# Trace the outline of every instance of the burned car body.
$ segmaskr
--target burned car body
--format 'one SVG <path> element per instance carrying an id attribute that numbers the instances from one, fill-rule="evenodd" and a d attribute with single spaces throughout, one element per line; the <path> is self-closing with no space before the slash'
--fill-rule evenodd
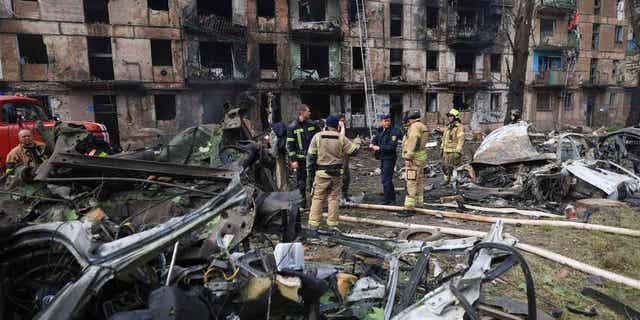
<path id="1" fill-rule="evenodd" d="M 477 150 L 471 163 L 456 169 L 455 188 L 473 197 L 473 192 L 527 201 L 539 202 L 561 202 L 568 197 L 575 198 L 596 198 L 623 199 L 638 190 L 640 179 L 633 172 L 638 162 L 636 143 L 640 142 L 637 128 L 628 128 L 600 137 L 593 135 L 569 133 L 547 136 L 534 131 L 529 123 L 520 122 L 502 127 L 489 134 Z"/>

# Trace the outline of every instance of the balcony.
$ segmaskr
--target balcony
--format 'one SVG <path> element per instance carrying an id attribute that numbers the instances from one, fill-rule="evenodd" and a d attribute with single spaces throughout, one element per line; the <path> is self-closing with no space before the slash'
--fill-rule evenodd
<path id="1" fill-rule="evenodd" d="M 254 73 L 255 66 L 246 66 L 245 70 L 231 64 L 220 64 L 205 66 L 199 64 L 195 62 L 190 62 L 187 66 L 187 82 L 191 85 L 211 85 L 209 84 L 223 85 L 227 84 L 232 85 L 244 84 L 249 85 L 251 81 L 249 79 L 246 75 Z"/>
<path id="2" fill-rule="evenodd" d="M 604 88 L 616 84 L 614 80 L 608 73 L 596 72 L 592 74 L 589 74 L 588 78 L 582 81 L 581 86 L 587 88 L 593 88 L 595 89 L 600 88 Z"/>
<path id="3" fill-rule="evenodd" d="M 480 47 L 484 47 L 492 43 L 497 35 L 489 30 L 478 25 L 449 25 L 447 31 L 447 44 L 452 47 L 465 47 L 463 46 L 479 48 Z"/>
<path id="4" fill-rule="evenodd" d="M 562 70 L 545 70 L 534 75 L 534 80 L 533 78 L 532 86 L 537 87 L 543 87 L 547 88 L 552 87 L 557 87 L 561 88 L 567 85 L 568 77 L 567 72 Z"/>
<path id="5" fill-rule="evenodd" d="M 540 35 L 543 37 L 536 44 L 536 48 L 543 49 L 562 49 L 573 50 L 579 48 L 580 41 L 577 36 L 573 33 L 569 33 L 568 35 L 546 35 L 548 36 Z"/>
<path id="6" fill-rule="evenodd" d="M 340 41 L 343 39 L 343 35 L 339 25 L 330 21 L 324 21 L 320 22 L 301 22 L 293 26 L 292 27 L 290 33 L 292 38 L 298 40 L 310 42 L 315 41 Z"/>
<path id="7" fill-rule="evenodd" d="M 221 40 L 230 40 L 241 41 L 246 40 L 247 28 L 244 26 L 232 23 L 229 19 L 212 14 L 208 15 L 201 15 L 194 11 L 189 12 L 185 8 L 184 17 L 184 27 L 187 32 L 205 35 Z"/>
<path id="8" fill-rule="evenodd" d="M 544 15 L 564 15 L 572 12 L 576 10 L 576 0 L 539 0 L 538 10 L 539 14 Z"/>

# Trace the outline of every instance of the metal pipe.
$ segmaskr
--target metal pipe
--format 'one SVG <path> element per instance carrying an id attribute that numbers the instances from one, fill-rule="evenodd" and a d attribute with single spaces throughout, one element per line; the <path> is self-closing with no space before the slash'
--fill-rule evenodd
<path id="1" fill-rule="evenodd" d="M 175 242 L 173 252 L 169 270 L 167 274 L 167 276 L 165 286 L 169 286 L 171 275 L 173 271 L 176 259 L 179 244 L 179 240 Z"/>

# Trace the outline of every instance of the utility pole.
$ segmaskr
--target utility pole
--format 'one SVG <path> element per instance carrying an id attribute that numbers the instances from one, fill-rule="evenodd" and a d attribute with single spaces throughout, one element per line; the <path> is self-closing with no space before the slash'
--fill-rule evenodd
<path id="1" fill-rule="evenodd" d="M 509 122 L 512 111 L 519 110 L 523 115 L 524 96 L 525 84 L 529 51 L 529 45 L 535 2 L 534 0 L 517 0 L 518 4 L 518 8 L 514 19 L 515 35 L 512 48 L 513 52 L 513 59 L 512 68 L 510 74 L 510 80 L 508 94 L 507 110 L 504 122 L 506 124 Z"/>

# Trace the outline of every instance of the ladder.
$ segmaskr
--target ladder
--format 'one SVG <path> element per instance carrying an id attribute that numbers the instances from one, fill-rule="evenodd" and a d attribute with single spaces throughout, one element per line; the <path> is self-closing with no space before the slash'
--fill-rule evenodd
<path id="1" fill-rule="evenodd" d="M 358 26 L 359 28 L 359 35 L 360 51 L 364 69 L 364 82 L 365 108 L 365 114 L 367 115 L 371 115 L 375 114 L 376 99 L 369 52 L 368 38 L 367 23 L 365 14 L 366 10 L 365 5 L 366 0 L 355 0 Z M 375 115 L 372 120 L 366 116 L 366 121 L 369 132 L 371 138 L 373 135 L 372 127 L 375 123 Z"/>

